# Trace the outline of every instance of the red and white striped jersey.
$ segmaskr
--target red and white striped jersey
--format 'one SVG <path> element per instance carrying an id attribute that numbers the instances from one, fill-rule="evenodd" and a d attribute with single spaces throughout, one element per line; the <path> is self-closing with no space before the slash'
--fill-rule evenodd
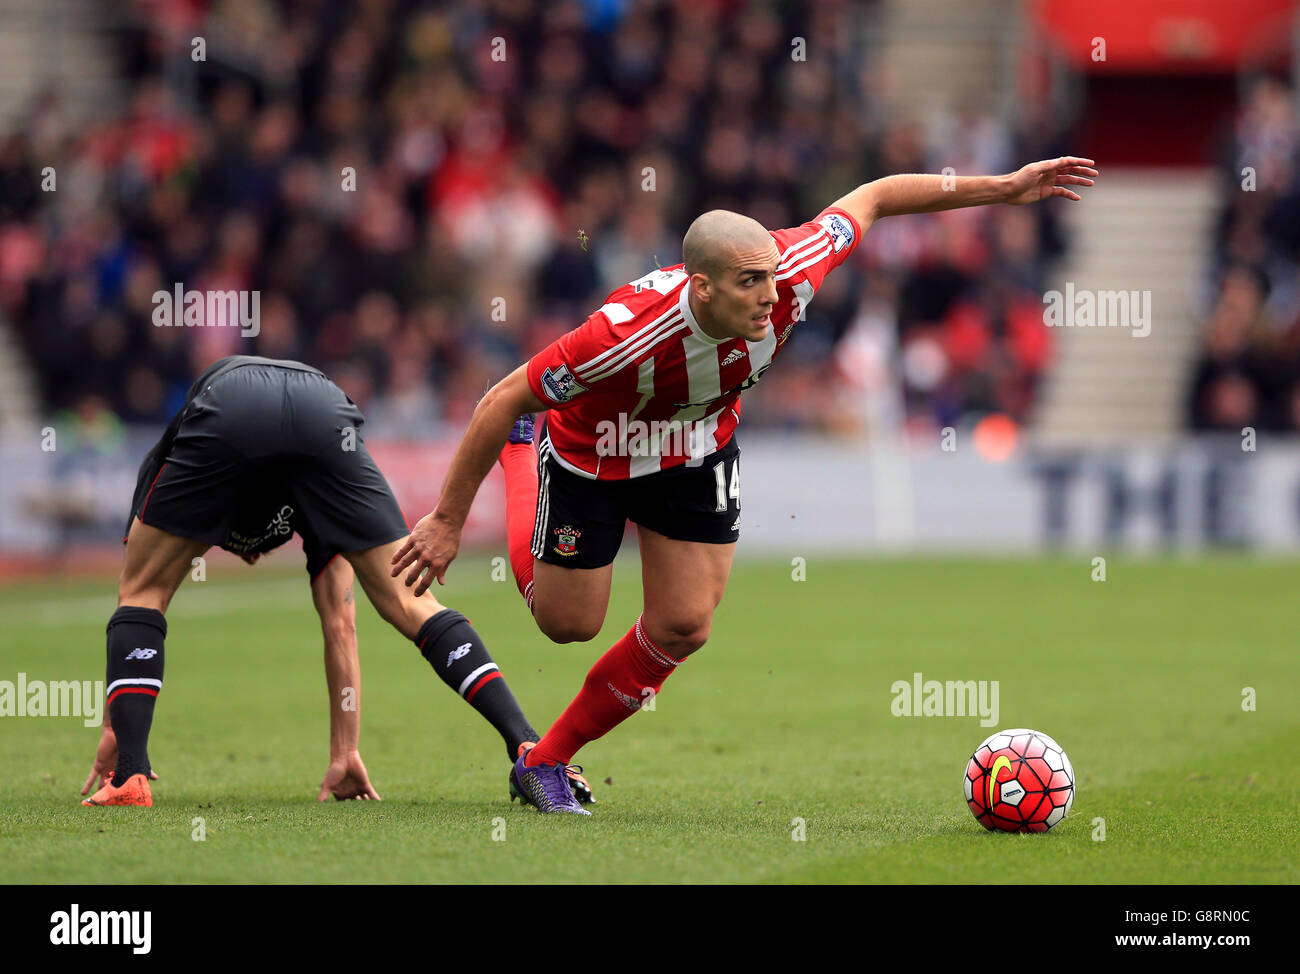
<path id="1" fill-rule="evenodd" d="M 831 206 L 802 226 L 770 232 L 781 255 L 776 275 L 777 298 L 767 335 L 760 341 L 709 338 L 701 329 L 690 308 L 683 264 L 657 270 L 614 291 L 583 325 L 560 338 L 528 361 L 527 378 L 534 393 L 550 405 L 546 427 L 554 457 L 567 469 L 590 479 L 617 480 L 642 476 L 685 463 L 695 466 L 728 443 L 740 418 L 740 394 L 757 382 L 778 354 L 826 275 L 850 256 L 862 235 L 858 224 L 848 212 Z"/>

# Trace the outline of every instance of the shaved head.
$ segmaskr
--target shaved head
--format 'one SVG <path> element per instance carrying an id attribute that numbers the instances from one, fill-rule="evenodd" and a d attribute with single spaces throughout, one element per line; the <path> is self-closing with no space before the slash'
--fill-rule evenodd
<path id="1" fill-rule="evenodd" d="M 772 248 L 772 238 L 766 229 L 753 218 L 728 210 L 717 209 L 704 212 L 692 222 L 683 239 L 683 257 L 687 274 L 701 273 L 711 278 L 717 278 L 729 267 L 736 255 L 762 253 Z"/>
<path id="2" fill-rule="evenodd" d="M 745 215 L 721 209 L 704 212 L 692 222 L 683 240 L 683 257 L 688 280 L 684 290 L 695 322 L 707 337 L 716 340 L 742 338 L 751 342 L 761 341 L 770 331 L 772 324 L 771 314 L 778 300 L 776 276 L 781 255 L 774 238 L 760 223 Z"/>

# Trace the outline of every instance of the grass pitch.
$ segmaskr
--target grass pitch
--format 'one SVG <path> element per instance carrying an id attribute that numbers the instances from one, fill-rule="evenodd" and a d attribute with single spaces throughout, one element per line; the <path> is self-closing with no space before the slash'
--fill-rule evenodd
<path id="1" fill-rule="evenodd" d="M 1296 563 L 1219 557 L 1200 560 L 1110 561 L 1106 582 L 1091 582 L 1089 560 L 809 560 L 806 581 L 792 582 L 789 562 L 739 562 L 707 646 L 670 679 L 652 712 L 641 713 L 579 755 L 599 798 L 592 818 L 545 817 L 507 802 L 507 759 L 499 737 L 433 675 L 425 661 L 358 598 L 363 675 L 361 751 L 383 803 L 315 803 L 328 755 L 328 716 L 319 631 L 303 573 L 214 561 L 204 583 L 186 582 L 169 611 L 166 674 L 149 751 L 158 774 L 152 810 L 81 808 L 78 795 L 99 734 L 76 718 L 0 717 L 0 881 L 8 883 L 383 883 L 472 882 L 1296 883 L 1300 765 L 1300 664 L 1294 618 Z M 1079 779 L 1072 815 L 1047 836 L 986 834 L 965 808 L 960 780 L 969 754 L 993 730 L 971 717 L 894 717 L 890 685 L 916 672 L 930 680 L 999 680 L 999 727 L 1028 726 L 1050 734 L 1068 751 Z M 570 700 L 594 658 L 625 631 L 639 611 L 639 573 L 631 553 L 620 559 L 606 630 L 594 644 L 554 646 L 535 630 L 511 583 L 492 583 L 487 561 L 458 561 L 440 598 L 474 620 L 535 725 L 544 728 Z M 24 584 L 0 589 L 0 680 L 102 679 L 105 623 L 113 607 L 114 581 Z M 1255 689 L 1257 710 L 1242 710 L 1247 687 Z"/>

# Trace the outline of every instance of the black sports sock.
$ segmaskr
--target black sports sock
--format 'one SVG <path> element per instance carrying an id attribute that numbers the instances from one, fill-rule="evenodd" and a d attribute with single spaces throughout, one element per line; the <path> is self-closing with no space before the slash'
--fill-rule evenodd
<path id="1" fill-rule="evenodd" d="M 164 668 L 164 644 L 167 626 L 164 616 L 156 609 L 122 605 L 110 618 L 107 629 L 107 704 L 111 723 L 117 739 L 118 753 L 113 783 L 119 786 L 136 773 L 148 774 L 151 769 L 147 752 L 147 743 L 157 696 L 161 688 Z"/>
<path id="2" fill-rule="evenodd" d="M 460 695 L 497 729 L 505 741 L 510 759 L 515 760 L 520 742 L 539 740 L 539 736 L 526 719 L 499 669 L 476 632 L 462 614 L 450 609 L 445 609 L 426 620 L 415 638 L 416 645 L 443 681 Z"/>

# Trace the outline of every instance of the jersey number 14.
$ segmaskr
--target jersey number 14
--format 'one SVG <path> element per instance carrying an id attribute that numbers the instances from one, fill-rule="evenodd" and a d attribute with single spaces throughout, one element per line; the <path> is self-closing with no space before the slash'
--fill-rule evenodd
<path id="1" fill-rule="evenodd" d="M 732 458 L 731 476 L 729 482 L 725 470 L 726 461 L 719 461 L 713 468 L 716 491 L 716 506 L 715 511 L 719 513 L 727 511 L 728 507 L 728 499 L 735 499 L 738 511 L 740 507 L 739 456 Z"/>

